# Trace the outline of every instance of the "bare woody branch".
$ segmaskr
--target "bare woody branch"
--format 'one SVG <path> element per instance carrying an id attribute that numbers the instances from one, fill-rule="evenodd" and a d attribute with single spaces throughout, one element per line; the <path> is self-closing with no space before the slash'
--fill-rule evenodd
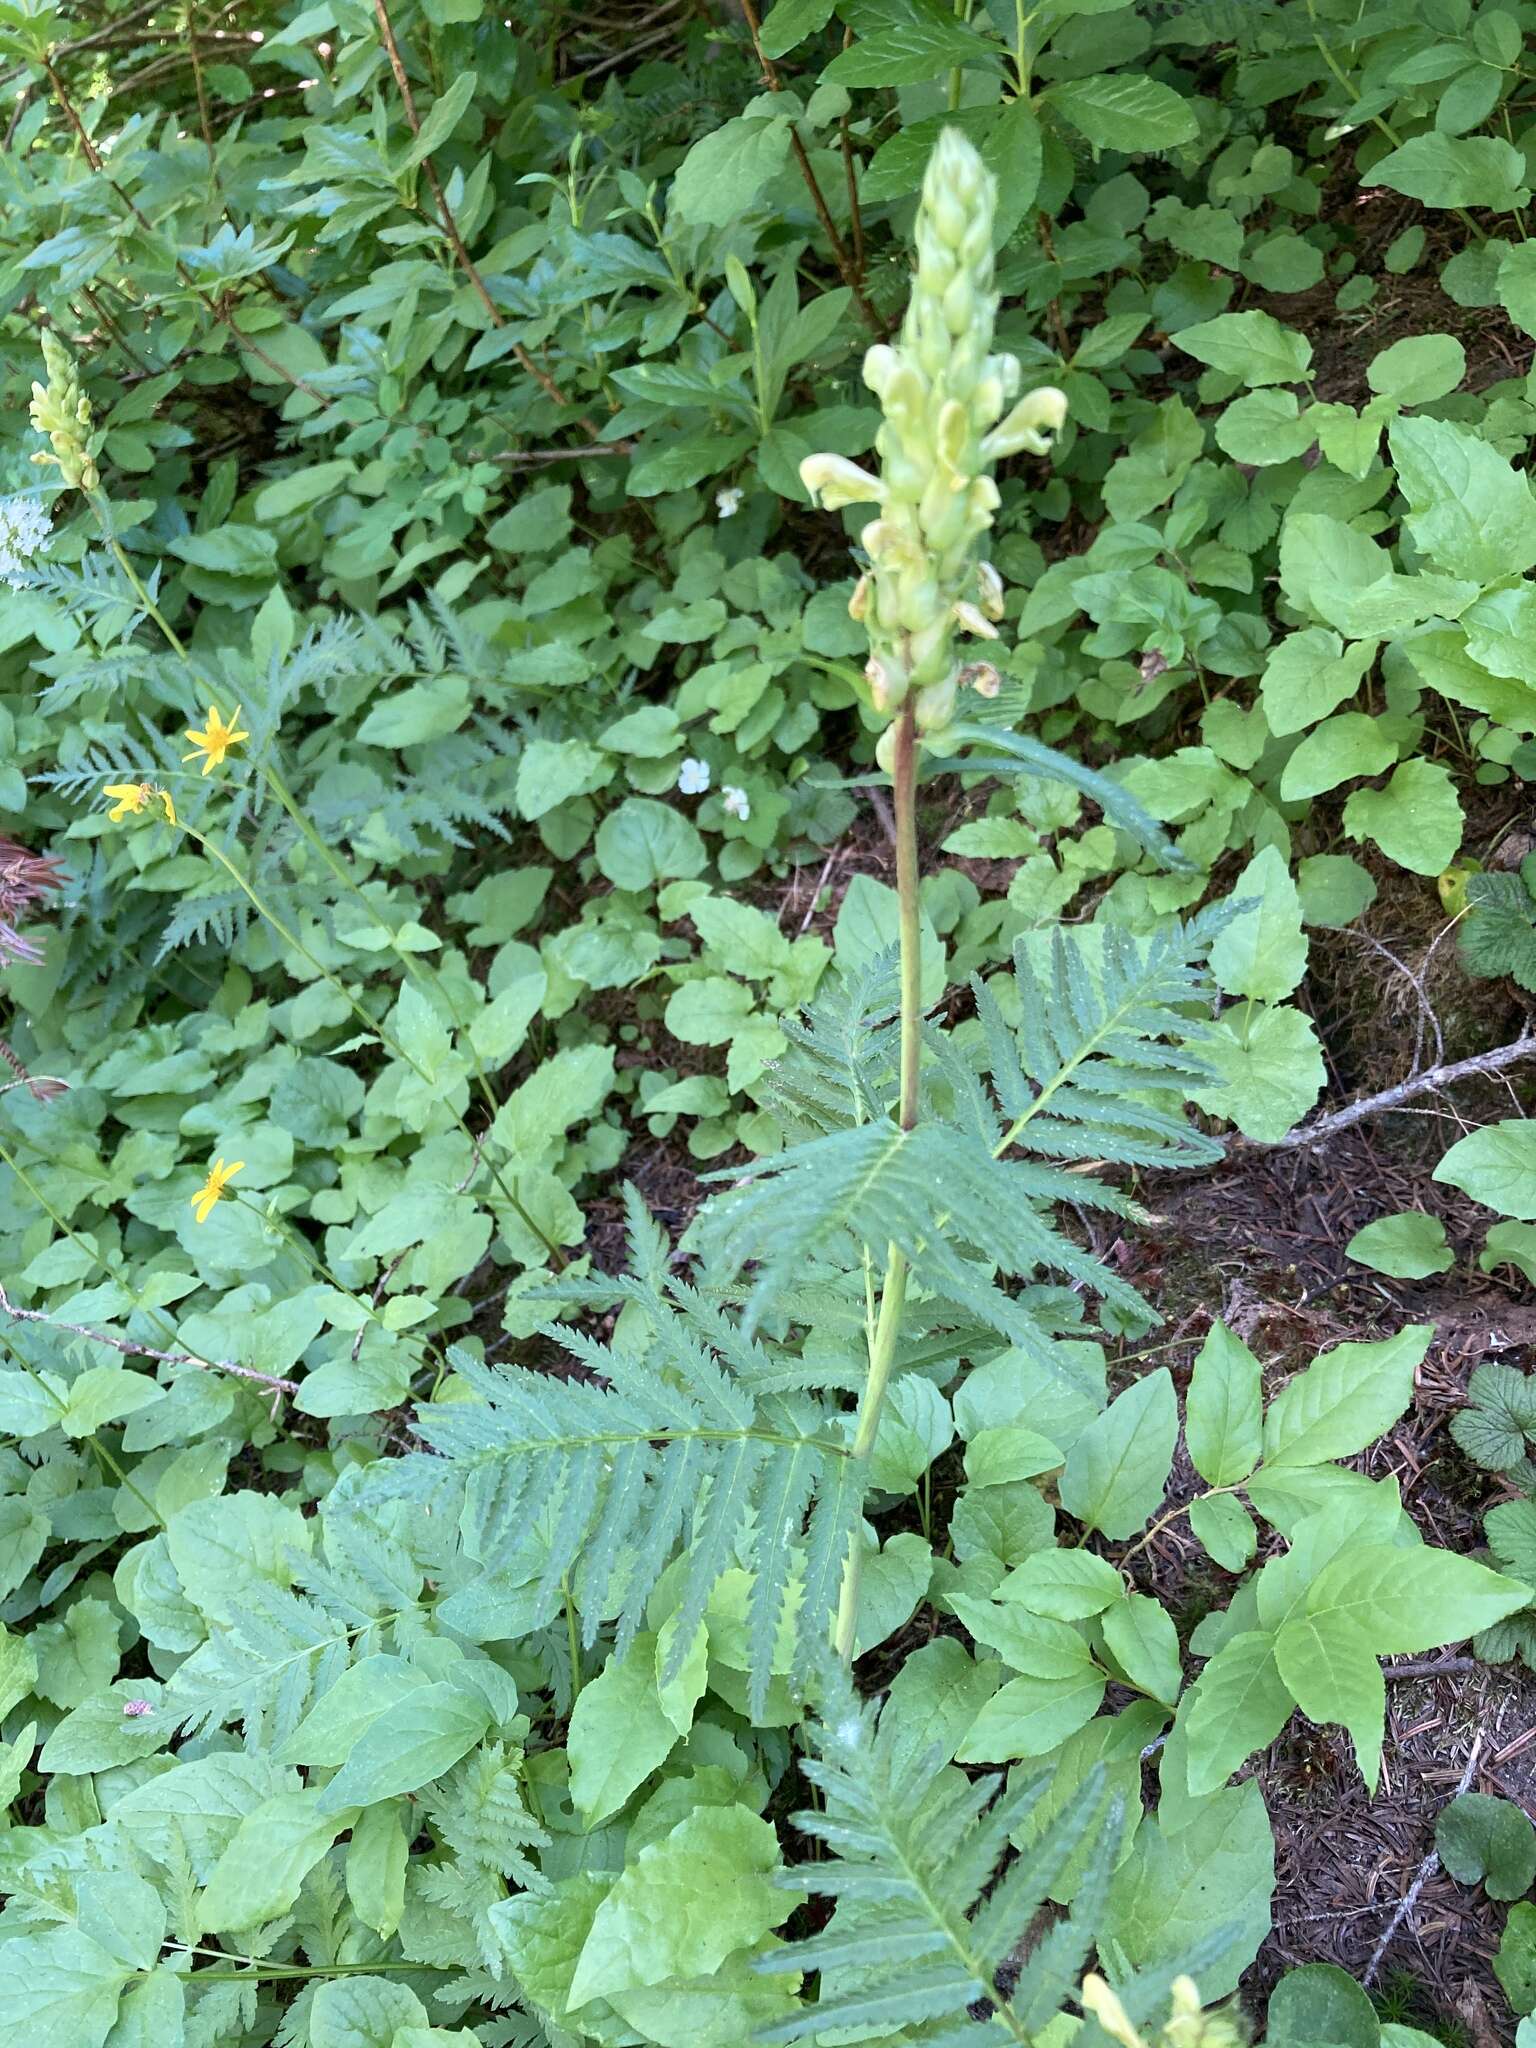
<path id="1" fill-rule="evenodd" d="M 1314 1145 L 1368 1118 L 1391 1111 L 1419 1096 L 1438 1090 L 1458 1081 L 1500 1072 L 1536 1054 L 1536 1034 L 1527 1032 L 1513 1042 L 1455 1062 L 1440 1064 L 1318 1120 L 1298 1127 L 1265 1149 L 1292 1149 Z"/>
<path id="2" fill-rule="evenodd" d="M 144 1357 L 168 1364 L 190 1365 L 200 1370 L 223 1372 L 263 1386 L 274 1394 L 274 1402 L 284 1393 L 295 1394 L 300 1390 L 298 1382 L 226 1360 L 210 1360 L 186 1351 L 168 1351 L 66 1321 L 39 1310 L 23 1308 L 11 1300 L 4 1287 L 0 1284 L 0 1311 L 18 1321 L 51 1327 L 108 1347 L 122 1355 Z"/>

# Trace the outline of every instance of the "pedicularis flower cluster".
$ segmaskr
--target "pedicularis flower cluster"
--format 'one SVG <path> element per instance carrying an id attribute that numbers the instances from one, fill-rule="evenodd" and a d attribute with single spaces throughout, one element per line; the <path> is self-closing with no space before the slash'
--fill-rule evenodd
<path id="1" fill-rule="evenodd" d="M 33 383 L 30 410 L 33 427 L 48 438 L 52 453 L 40 451 L 32 456 L 33 463 L 57 465 L 66 486 L 93 492 L 99 485 L 99 474 L 88 443 L 93 409 L 82 388 L 73 359 L 51 332 L 44 330 L 40 337 L 49 384 Z"/>
<path id="2" fill-rule="evenodd" d="M 998 300 L 993 284 L 993 230 L 997 186 L 974 148 L 958 130 L 945 130 L 929 160 L 916 227 L 918 259 L 912 294 L 898 343 L 871 347 L 863 363 L 864 380 L 880 399 L 885 419 L 876 440 L 882 473 L 877 477 L 845 457 L 824 453 L 806 458 L 799 473 L 808 491 L 830 509 L 875 502 L 881 510 L 859 536 L 870 563 L 849 604 L 868 632 L 870 701 L 875 712 L 893 721 L 913 692 L 916 727 L 928 745 L 942 749 L 962 685 L 995 695 L 998 672 L 985 662 L 966 663 L 954 649 L 957 631 L 993 640 L 1004 608 L 1001 579 L 976 550 L 1000 501 L 989 468 L 996 460 L 1024 450 L 1044 455 L 1066 417 L 1066 398 L 1056 388 L 1037 388 L 1004 412 L 1018 390 L 1021 366 L 1013 355 L 990 353 Z M 889 724 L 876 749 L 882 766 L 890 769 L 894 732 Z"/>

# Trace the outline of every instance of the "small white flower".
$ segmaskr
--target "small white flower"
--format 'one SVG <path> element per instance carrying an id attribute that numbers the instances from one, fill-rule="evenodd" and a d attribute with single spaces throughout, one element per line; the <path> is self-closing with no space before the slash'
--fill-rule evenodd
<path id="1" fill-rule="evenodd" d="M 717 513 L 721 519 L 730 518 L 738 512 L 742 503 L 744 494 L 740 487 L 731 486 L 719 490 L 716 495 Z"/>
<path id="2" fill-rule="evenodd" d="M 737 786 L 723 784 L 721 793 L 724 811 L 729 815 L 743 821 L 750 817 L 750 802 L 745 790 Z"/>
<path id="3" fill-rule="evenodd" d="M 684 759 L 680 765 L 677 786 L 683 795 L 703 795 L 710 787 L 710 768 L 706 762 L 690 757 Z"/>
<path id="4" fill-rule="evenodd" d="M 0 581 L 15 589 L 23 588 L 32 580 L 25 563 L 45 545 L 51 534 L 50 513 L 34 498 L 20 493 L 0 498 Z"/>

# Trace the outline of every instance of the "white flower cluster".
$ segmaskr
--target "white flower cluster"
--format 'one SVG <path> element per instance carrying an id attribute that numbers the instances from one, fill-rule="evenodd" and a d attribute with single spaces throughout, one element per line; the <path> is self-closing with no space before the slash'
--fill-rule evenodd
<path id="1" fill-rule="evenodd" d="M 677 783 L 678 791 L 684 795 L 700 796 L 708 792 L 711 782 L 711 772 L 708 763 L 693 757 L 686 757 L 680 765 Z M 745 822 L 750 816 L 750 801 L 746 791 L 738 786 L 722 783 L 721 790 L 722 806 L 727 815 Z"/>
<path id="2" fill-rule="evenodd" d="M 0 580 L 14 589 L 24 588 L 31 578 L 25 564 L 47 543 L 51 533 L 50 513 L 34 498 L 21 493 L 0 498 Z"/>

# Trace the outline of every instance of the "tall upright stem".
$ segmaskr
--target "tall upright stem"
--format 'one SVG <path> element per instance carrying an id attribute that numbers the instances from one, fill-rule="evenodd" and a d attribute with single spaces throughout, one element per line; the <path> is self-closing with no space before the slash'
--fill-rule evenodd
<path id="1" fill-rule="evenodd" d="M 909 696 L 897 720 L 893 768 L 893 800 L 896 846 L 900 947 L 900 1092 L 899 1122 L 903 1130 L 912 1130 L 918 1119 L 922 1013 L 920 907 L 916 812 L 916 771 L 918 750 L 913 699 Z"/>
<path id="2" fill-rule="evenodd" d="M 917 740 L 913 702 L 909 695 L 897 721 L 893 768 L 893 796 L 896 842 L 900 948 L 900 1096 L 898 1116 L 902 1131 L 912 1131 L 918 1120 L 922 1014 L 919 880 L 916 823 Z M 897 1351 L 907 1292 L 908 1262 L 898 1245 L 889 1245 L 866 1381 L 861 1398 L 851 1456 L 862 1465 L 871 1455 Z M 843 1577 L 834 1641 L 840 1660 L 851 1663 L 856 1643 L 862 1553 L 856 1529 Z"/>

